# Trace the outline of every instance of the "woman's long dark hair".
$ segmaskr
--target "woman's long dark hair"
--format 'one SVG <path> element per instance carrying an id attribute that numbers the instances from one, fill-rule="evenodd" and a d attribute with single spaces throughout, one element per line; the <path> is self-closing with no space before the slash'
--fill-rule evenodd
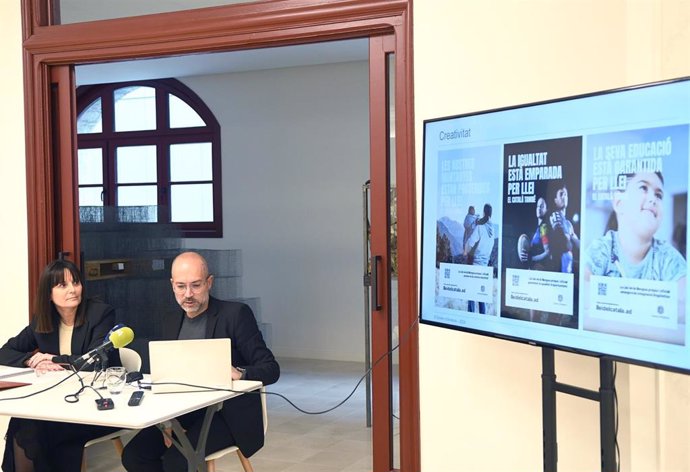
<path id="1" fill-rule="evenodd" d="M 488 203 L 484 205 L 483 210 L 483 217 L 481 218 L 477 221 L 477 225 L 483 225 L 487 223 L 491 217 L 492 215 L 492 206 Z"/>
<path id="2" fill-rule="evenodd" d="M 55 328 L 53 325 L 53 320 L 56 309 L 51 299 L 52 289 L 65 281 L 65 270 L 70 273 L 74 283 L 82 283 L 81 273 L 75 264 L 70 261 L 64 260 L 57 260 L 50 263 L 44 270 L 39 280 L 36 297 L 34 318 L 36 322 L 36 332 L 41 333 L 51 333 Z M 82 298 L 77 310 L 74 325 L 75 327 L 83 325 L 86 317 L 85 312 L 85 292 L 82 287 Z"/>

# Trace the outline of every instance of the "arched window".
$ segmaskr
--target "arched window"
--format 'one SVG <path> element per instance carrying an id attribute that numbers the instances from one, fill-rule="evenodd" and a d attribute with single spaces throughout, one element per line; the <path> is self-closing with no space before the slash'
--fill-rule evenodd
<path id="1" fill-rule="evenodd" d="M 175 78 L 111 84 L 80 86 L 77 91 L 78 176 L 80 221 L 81 225 L 174 224 L 184 237 L 222 237 L 220 128 L 213 114 L 198 96 Z"/>

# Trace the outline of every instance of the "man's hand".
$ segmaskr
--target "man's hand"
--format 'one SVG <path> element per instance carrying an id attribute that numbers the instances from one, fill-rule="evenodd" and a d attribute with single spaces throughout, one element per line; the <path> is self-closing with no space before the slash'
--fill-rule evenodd
<path id="1" fill-rule="evenodd" d="M 562 214 L 558 211 L 554 211 L 550 216 L 550 221 L 552 228 L 556 229 L 557 228 L 561 228 L 563 227 Z"/>
<path id="2" fill-rule="evenodd" d="M 243 378 L 244 374 L 244 369 L 239 369 L 233 366 L 232 365 L 232 369 L 231 376 L 232 380 L 240 380 Z"/>
<path id="3" fill-rule="evenodd" d="M 167 427 L 163 429 L 164 445 L 165 443 L 166 448 L 170 448 L 173 444 L 172 439 L 172 429 L 171 427 Z"/>
<path id="4" fill-rule="evenodd" d="M 528 252 L 526 250 L 522 249 L 521 249 L 519 253 L 519 258 L 521 262 L 527 262 L 529 258 Z"/>
<path id="5" fill-rule="evenodd" d="M 166 448 L 170 448 L 173 444 L 173 430 L 171 421 L 166 421 L 157 425 L 163 436 L 164 444 Z"/>

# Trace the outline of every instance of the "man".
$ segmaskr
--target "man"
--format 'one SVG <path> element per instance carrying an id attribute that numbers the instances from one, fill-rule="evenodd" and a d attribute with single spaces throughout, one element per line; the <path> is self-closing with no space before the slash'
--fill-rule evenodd
<path id="1" fill-rule="evenodd" d="M 463 249 L 475 226 L 478 219 L 478 217 L 475 213 L 475 208 L 471 204 L 468 208 L 467 214 L 464 219 L 463 224 L 464 229 L 463 242 Z"/>
<path id="2" fill-rule="evenodd" d="M 208 273 L 208 267 L 204 258 L 196 252 L 184 252 L 173 261 L 171 272 L 171 284 L 177 302 L 182 309 L 169 319 L 163 328 L 163 339 L 231 338 L 232 351 L 232 379 L 260 380 L 265 386 L 276 382 L 280 374 L 279 366 L 263 339 L 251 309 L 243 303 L 222 301 L 209 296 L 214 277 Z M 248 393 L 225 401 L 220 412 L 216 413 L 212 421 L 206 445 L 206 454 L 237 444 L 244 457 L 249 457 L 261 448 L 264 440 L 260 395 Z M 187 471 L 186 459 L 157 427 L 150 427 L 139 432 L 125 447 L 122 459 L 123 466 L 129 471 Z M 201 409 L 178 418 L 193 445 L 196 445 L 205 410 Z"/>
<path id="3" fill-rule="evenodd" d="M 564 185 L 557 188 L 554 198 L 555 209 L 551 214 L 549 219 L 551 226 L 551 233 L 549 239 L 549 245 L 551 252 L 551 256 L 554 263 L 554 269 L 563 273 L 573 273 L 573 249 L 579 249 L 580 243 L 579 239 L 574 230 L 574 227 L 571 221 L 567 219 L 566 214 L 568 203 L 568 190 Z"/>
<path id="4" fill-rule="evenodd" d="M 542 270 L 545 266 L 544 263 L 548 260 L 550 255 L 548 238 L 549 228 L 548 223 L 544 221 L 547 211 L 547 206 L 545 198 L 539 197 L 536 204 L 536 209 L 537 227 L 531 239 L 529 249 L 525 250 L 521 249 L 519 253 L 519 258 L 521 262 L 530 262 L 530 269 Z"/>

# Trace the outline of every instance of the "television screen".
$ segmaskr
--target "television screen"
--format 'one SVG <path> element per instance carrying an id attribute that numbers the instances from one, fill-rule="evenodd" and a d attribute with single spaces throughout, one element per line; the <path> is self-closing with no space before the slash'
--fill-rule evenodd
<path id="1" fill-rule="evenodd" d="M 530 104 L 424 121 L 420 319 L 424 323 L 690 373 L 690 341 L 687 326 L 687 200 L 689 176 L 690 78 L 673 80 Z"/>

